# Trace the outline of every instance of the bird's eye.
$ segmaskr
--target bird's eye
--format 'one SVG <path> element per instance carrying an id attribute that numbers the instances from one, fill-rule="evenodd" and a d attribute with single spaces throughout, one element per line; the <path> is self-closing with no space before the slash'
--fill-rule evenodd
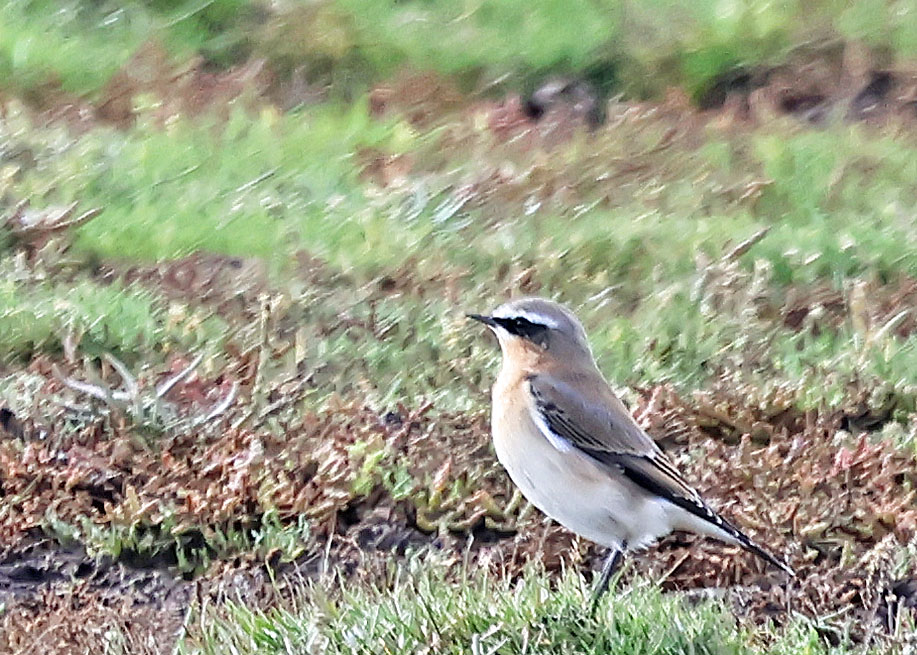
<path id="1" fill-rule="evenodd" d="M 548 329 L 546 325 L 534 322 L 522 317 L 513 317 L 511 318 L 499 318 L 495 319 L 498 324 L 510 333 L 538 344 L 544 347 L 547 342 L 546 338 Z"/>

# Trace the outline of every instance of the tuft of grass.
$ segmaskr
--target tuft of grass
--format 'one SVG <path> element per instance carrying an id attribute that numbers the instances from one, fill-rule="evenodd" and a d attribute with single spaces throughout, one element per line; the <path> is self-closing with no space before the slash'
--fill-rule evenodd
<path id="1" fill-rule="evenodd" d="M 250 525 L 215 525 L 199 526 L 179 524 L 169 508 L 162 508 L 161 517 L 154 523 L 138 520 L 100 525 L 83 515 L 77 523 L 64 522 L 50 510 L 45 518 L 44 531 L 62 544 L 78 544 L 92 557 L 108 556 L 117 561 L 124 561 L 135 567 L 168 566 L 180 573 L 198 575 L 206 572 L 213 562 L 243 555 L 273 562 L 291 562 L 303 554 L 310 539 L 310 525 L 306 517 L 300 515 L 295 522 L 283 524 L 274 510 L 270 510 L 257 518 L 253 517 Z"/>
<path id="2" fill-rule="evenodd" d="M 5 85 L 16 91 L 28 93 L 58 83 L 66 92 L 83 93 L 100 89 L 142 43 L 149 22 L 142 20 L 131 20 L 126 11 L 119 11 L 113 6 L 90 9 L 81 2 L 60 2 L 41 0 L 20 0 L 3 3 L 0 10 L 0 73 Z"/>
<path id="3" fill-rule="evenodd" d="M 762 171 L 772 182 L 764 192 L 758 210 L 762 218 L 774 224 L 775 229 L 759 250 L 774 262 L 783 282 L 808 281 L 818 278 L 836 280 L 858 276 L 867 272 L 880 278 L 890 278 L 899 272 L 917 276 L 917 240 L 909 228 L 908 207 L 914 199 L 913 181 L 917 179 L 917 165 L 913 157 L 916 148 L 912 142 L 897 140 L 887 135 L 878 136 L 862 126 L 837 126 L 829 131 L 800 131 L 787 135 L 772 131 L 758 134 L 753 138 L 754 157 L 760 164 Z"/>
<path id="4" fill-rule="evenodd" d="M 72 285 L 44 283 L 35 285 L 25 284 L 11 276 L 0 284 L 0 342 L 6 357 L 28 357 L 37 352 L 60 352 L 67 340 L 86 354 L 97 355 L 106 352 L 118 353 L 132 359 L 136 351 L 165 349 L 171 344 L 194 348 L 206 342 L 216 346 L 223 330 L 219 321 L 212 317 L 195 326 L 170 322 L 162 303 L 151 292 L 133 287 L 123 287 L 117 284 L 103 286 L 85 279 Z"/>
<path id="5" fill-rule="evenodd" d="M 532 570 L 519 580 L 511 581 L 479 573 L 466 573 L 457 581 L 446 576 L 441 565 L 415 561 L 395 572 L 390 582 L 380 586 L 346 585 L 331 592 L 319 585 L 307 586 L 293 605 L 264 612 L 233 604 L 207 611 L 198 624 L 200 632 L 185 640 L 179 651 L 188 655 L 307 652 L 344 653 L 483 653 L 506 654 L 537 653 L 707 654 L 740 655 L 777 652 L 800 655 L 847 651 L 845 647 L 833 649 L 824 646 L 814 629 L 800 620 L 770 634 L 737 624 L 720 602 L 701 601 L 689 603 L 675 594 L 663 594 L 658 588 L 642 583 L 612 592 L 592 617 L 588 612 L 590 588 L 582 576 L 569 572 L 555 580 Z"/>

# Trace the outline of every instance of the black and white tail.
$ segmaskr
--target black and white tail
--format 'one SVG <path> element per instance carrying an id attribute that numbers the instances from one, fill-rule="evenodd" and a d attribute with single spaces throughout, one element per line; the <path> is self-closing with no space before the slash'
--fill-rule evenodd
<path id="1" fill-rule="evenodd" d="M 734 539 L 736 543 L 745 549 L 784 571 L 791 576 L 795 577 L 795 571 L 787 564 L 753 541 L 746 535 L 707 506 L 705 506 L 706 511 L 702 518 L 711 523 Z"/>
<path id="2" fill-rule="evenodd" d="M 642 487 L 681 508 L 700 521 L 692 521 L 694 530 L 740 546 L 794 577 L 796 572 L 787 564 L 753 541 L 740 530 L 712 509 L 698 494 L 679 478 L 683 486 L 677 489 L 661 483 L 658 479 L 639 467 L 629 466 L 624 462 L 623 471 L 625 475 Z"/>

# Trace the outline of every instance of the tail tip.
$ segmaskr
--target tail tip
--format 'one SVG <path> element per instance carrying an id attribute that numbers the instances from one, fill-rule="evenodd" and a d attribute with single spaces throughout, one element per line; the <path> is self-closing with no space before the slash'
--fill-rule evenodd
<path id="1" fill-rule="evenodd" d="M 775 557 L 775 564 L 782 570 L 792 578 L 796 578 L 797 576 L 796 572 L 790 565 L 783 561 L 777 560 Z"/>
<path id="2" fill-rule="evenodd" d="M 762 559 L 780 569 L 793 578 L 797 577 L 795 570 L 782 558 L 778 557 L 756 543 L 739 531 L 736 531 L 738 540 L 745 549 L 753 553 Z"/>
<path id="3" fill-rule="evenodd" d="M 792 578 L 798 577 L 795 570 L 785 561 L 762 548 L 753 542 L 749 542 L 752 551 L 766 561 L 780 569 Z"/>

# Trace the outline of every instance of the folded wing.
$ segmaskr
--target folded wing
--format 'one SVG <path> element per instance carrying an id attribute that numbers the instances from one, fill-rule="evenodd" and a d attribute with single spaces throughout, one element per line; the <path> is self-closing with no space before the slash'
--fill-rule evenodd
<path id="1" fill-rule="evenodd" d="M 533 419 L 552 444 L 561 451 L 578 450 L 602 465 L 621 473 L 641 488 L 668 501 L 717 528 L 744 547 L 787 572 L 792 573 L 788 566 L 754 543 L 738 529 L 715 512 L 684 479 L 649 436 L 636 423 L 621 403 L 609 393 L 609 397 L 594 401 L 585 398 L 562 380 L 540 375 L 528 377 L 528 387 L 532 402 L 531 406 Z"/>

